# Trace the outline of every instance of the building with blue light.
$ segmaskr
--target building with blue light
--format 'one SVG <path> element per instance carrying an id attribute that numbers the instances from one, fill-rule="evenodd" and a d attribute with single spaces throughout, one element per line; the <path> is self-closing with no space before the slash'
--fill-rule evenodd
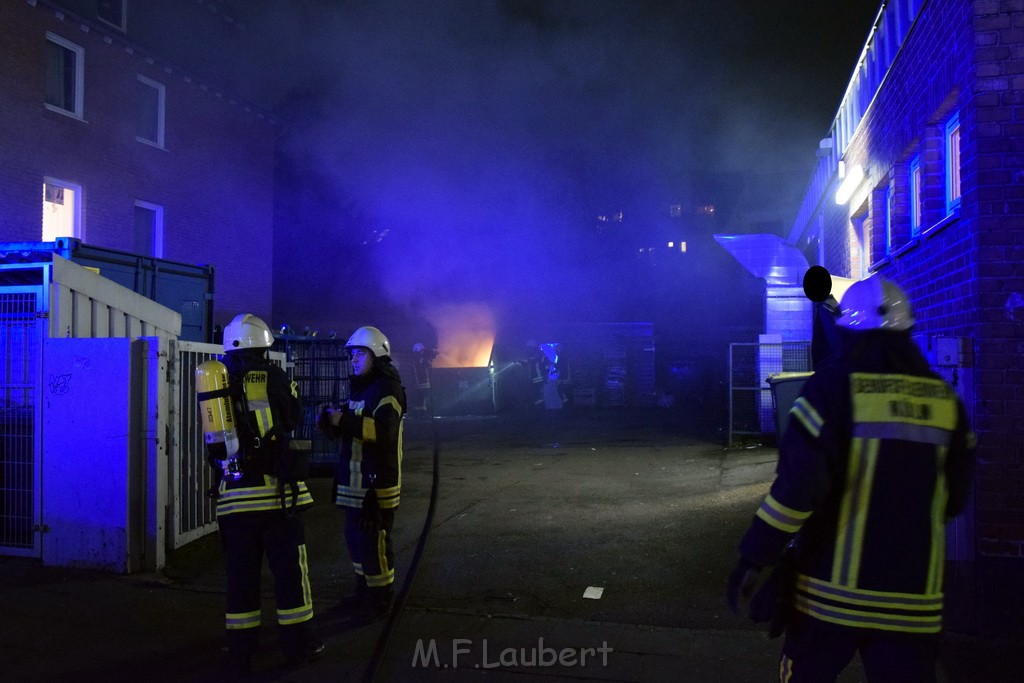
<path id="1" fill-rule="evenodd" d="M 1024 187 L 1024 17 L 1019 4 L 978 0 L 913 0 L 882 4 L 827 137 L 821 140 L 817 165 L 786 243 L 800 250 L 810 264 L 824 265 L 832 274 L 857 280 L 875 272 L 905 288 L 916 311 L 916 338 L 936 368 L 953 384 L 964 399 L 979 440 L 972 508 L 950 529 L 949 557 L 966 563 L 968 578 L 953 576 L 983 610 L 1008 615 L 1021 612 L 1020 590 L 1003 590 L 1024 566 L 1024 449 L 1020 435 L 1024 420 Z"/>

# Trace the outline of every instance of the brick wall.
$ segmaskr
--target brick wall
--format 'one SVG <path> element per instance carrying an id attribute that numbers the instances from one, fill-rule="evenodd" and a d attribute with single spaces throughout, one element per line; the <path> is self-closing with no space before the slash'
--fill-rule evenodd
<path id="1" fill-rule="evenodd" d="M 874 191 L 869 194 L 868 207 L 843 207 L 822 213 L 826 228 L 826 267 L 845 276 L 850 259 L 847 232 L 851 216 L 867 209 L 873 269 L 903 286 L 913 301 L 920 335 L 967 337 L 973 341 L 974 364 L 954 374 L 980 440 L 975 485 L 974 528 L 977 551 L 982 555 L 1024 558 L 1024 341 L 1024 0 L 933 0 L 927 4 L 865 118 L 861 130 L 847 154 L 848 163 L 863 163 Z M 956 111 L 960 115 L 962 200 L 959 212 L 947 217 L 945 198 L 945 123 Z M 909 163 L 918 154 L 922 164 L 922 236 L 915 239 L 910 234 Z M 893 254 L 884 257 L 884 188 L 894 187 Z"/>
<path id="2" fill-rule="evenodd" d="M 83 187 L 82 240 L 89 245 L 133 251 L 134 201 L 140 200 L 164 206 L 164 259 L 215 266 L 215 321 L 223 324 L 238 312 L 249 311 L 272 320 L 273 148 L 276 128 L 270 119 L 229 95 L 147 55 L 90 23 L 56 12 L 41 2 L 35 6 L 22 0 L 0 3 L 0 39 L 5 57 L 0 60 L 0 88 L 4 101 L 0 119 L 0 241 L 40 241 L 41 235 L 43 177 L 49 176 L 79 184 Z M 45 109 L 45 35 L 48 30 L 85 49 L 84 120 Z M 166 86 L 166 136 L 164 149 L 136 141 L 134 124 L 136 73 Z"/>

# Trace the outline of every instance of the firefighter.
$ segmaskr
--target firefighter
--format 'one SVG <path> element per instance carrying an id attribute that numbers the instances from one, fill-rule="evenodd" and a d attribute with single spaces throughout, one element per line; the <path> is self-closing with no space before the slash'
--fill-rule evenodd
<path id="1" fill-rule="evenodd" d="M 261 319 L 248 313 L 236 316 L 225 328 L 223 344 L 239 444 L 237 459 L 240 475 L 222 478 L 216 491 L 216 509 L 225 560 L 227 585 L 226 635 L 232 663 L 243 671 L 251 670 L 258 645 L 261 616 L 261 578 L 264 553 L 274 577 L 279 643 L 289 665 L 301 665 L 322 655 L 325 646 L 316 638 L 312 626 L 313 613 L 303 524 L 298 513 L 314 502 L 303 480 L 308 466 L 297 453 L 289 450 L 289 434 L 301 420 L 301 403 L 296 387 L 283 370 L 265 356 L 274 339 L 270 329 Z M 220 474 L 220 462 L 210 462 Z"/>
<path id="2" fill-rule="evenodd" d="M 344 511 L 344 536 L 355 574 L 354 594 L 342 602 L 342 607 L 356 610 L 356 620 L 370 620 L 386 615 L 392 607 L 394 574 L 392 538 L 395 511 L 400 501 L 403 418 L 407 408 L 406 392 L 398 372 L 390 358 L 390 342 L 378 328 L 366 326 L 356 330 L 346 342 L 353 371 L 348 402 L 340 409 L 326 408 L 321 414 L 318 425 L 327 436 L 341 438 L 341 450 L 335 485 L 335 504 Z"/>
<path id="3" fill-rule="evenodd" d="M 751 597 L 751 617 L 764 622 L 772 615 L 757 606 L 773 604 L 756 589 L 763 569 L 777 565 L 785 552 L 793 580 L 782 587 L 777 609 L 783 613 L 785 636 L 779 669 L 781 681 L 833 681 L 858 652 L 869 680 L 934 681 L 943 601 L 944 525 L 967 505 L 975 442 L 962 404 L 951 386 L 934 374 L 909 334 L 914 321 L 905 292 L 877 275 L 853 284 L 842 298 L 842 312 L 837 322 L 843 341 L 840 360 L 818 370 L 805 382 L 780 443 L 776 478 L 739 545 L 740 558 L 728 581 L 727 599 L 734 613 Z"/>

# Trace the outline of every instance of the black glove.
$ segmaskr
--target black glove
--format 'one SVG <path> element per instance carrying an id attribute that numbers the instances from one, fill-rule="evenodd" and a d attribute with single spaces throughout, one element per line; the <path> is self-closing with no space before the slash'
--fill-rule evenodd
<path id="1" fill-rule="evenodd" d="M 741 598 L 744 603 L 749 600 L 753 593 L 763 568 L 745 558 L 741 557 L 728 578 L 726 595 L 729 608 L 734 614 L 741 614 Z"/>
<path id="2" fill-rule="evenodd" d="M 364 533 L 375 533 L 381 528 L 381 519 L 379 503 L 375 489 L 369 489 L 364 498 L 362 505 L 362 512 L 359 519 L 358 528 Z"/>
<path id="3" fill-rule="evenodd" d="M 335 436 L 335 428 L 331 425 L 330 416 L 332 412 L 331 407 L 324 405 L 320 412 L 316 424 L 317 429 L 327 437 L 332 438 Z"/>

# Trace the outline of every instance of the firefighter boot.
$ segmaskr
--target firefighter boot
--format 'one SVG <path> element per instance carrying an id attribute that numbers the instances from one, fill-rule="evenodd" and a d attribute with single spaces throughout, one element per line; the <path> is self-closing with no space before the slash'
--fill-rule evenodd
<path id="1" fill-rule="evenodd" d="M 356 575 L 354 581 L 352 594 L 344 597 L 338 603 L 341 608 L 347 610 L 361 610 L 365 605 L 368 593 L 368 590 L 364 576 L 360 575 Z"/>

